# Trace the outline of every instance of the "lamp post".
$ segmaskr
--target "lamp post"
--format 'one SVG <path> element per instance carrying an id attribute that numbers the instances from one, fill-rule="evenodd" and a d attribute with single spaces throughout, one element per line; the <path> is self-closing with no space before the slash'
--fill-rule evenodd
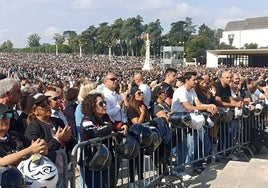
<path id="1" fill-rule="evenodd" d="M 58 54 L 58 44 L 56 42 L 56 57 Z"/>
<path id="2" fill-rule="evenodd" d="M 79 53 L 80 51 L 79 56 L 81 59 L 82 55 L 82 44 L 79 40 Z"/>
<path id="3" fill-rule="evenodd" d="M 179 49 L 180 53 L 179 60 L 182 66 L 183 66 L 184 62 L 184 41 L 180 41 L 178 42 L 179 44 Z"/>

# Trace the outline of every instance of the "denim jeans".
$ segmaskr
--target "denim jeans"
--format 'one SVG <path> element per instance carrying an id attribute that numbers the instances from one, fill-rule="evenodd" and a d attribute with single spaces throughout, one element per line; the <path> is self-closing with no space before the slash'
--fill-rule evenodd
<path id="1" fill-rule="evenodd" d="M 189 142 L 188 144 L 190 144 L 189 148 L 189 162 L 192 161 L 196 160 L 205 156 L 208 156 L 210 151 L 211 151 L 212 147 L 211 141 L 209 137 L 206 129 L 202 127 L 202 128 L 193 131 L 191 136 L 190 134 L 188 137 L 192 139 L 186 139 L 190 141 Z M 201 160 L 193 163 L 193 167 L 196 168 L 202 167 L 203 160 Z"/>
<path id="2" fill-rule="evenodd" d="M 178 129 L 178 139 L 175 147 L 172 148 L 172 151 L 173 155 L 176 155 L 176 158 L 175 169 L 178 173 L 186 171 L 185 170 L 185 166 L 186 160 L 188 153 L 187 142 L 187 138 L 186 134 L 182 131 Z"/>

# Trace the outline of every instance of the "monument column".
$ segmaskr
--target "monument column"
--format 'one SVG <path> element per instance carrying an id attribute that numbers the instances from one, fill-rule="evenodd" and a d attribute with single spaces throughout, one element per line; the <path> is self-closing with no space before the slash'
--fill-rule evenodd
<path id="1" fill-rule="evenodd" d="M 146 49 L 145 60 L 142 70 L 152 70 L 153 68 L 151 64 L 150 53 L 150 42 L 149 35 L 147 32 L 146 37 L 146 42 L 145 40 L 146 45 Z"/>

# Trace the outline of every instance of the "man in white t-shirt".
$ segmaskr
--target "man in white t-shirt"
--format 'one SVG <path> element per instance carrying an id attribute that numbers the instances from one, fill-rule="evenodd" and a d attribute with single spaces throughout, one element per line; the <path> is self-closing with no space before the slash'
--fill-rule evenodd
<path id="1" fill-rule="evenodd" d="M 211 113 L 214 114 L 218 111 L 216 105 L 212 104 L 202 104 L 199 100 L 195 91 L 194 88 L 196 84 L 196 77 L 197 73 L 195 72 L 186 72 L 184 75 L 184 84 L 180 87 L 175 90 L 173 95 L 172 100 L 171 110 L 174 112 L 186 112 L 190 113 L 196 110 L 201 111 L 206 111 Z M 186 140 L 190 141 L 186 138 L 191 136 L 187 134 L 187 131 L 182 130 L 180 131 L 183 131 L 183 138 L 180 139 L 182 140 L 178 140 L 179 148 L 179 150 L 177 154 L 178 156 L 178 165 L 180 165 L 180 168 L 178 170 L 179 174 L 183 180 L 187 180 L 191 178 L 191 176 L 184 172 L 185 168 L 183 164 L 186 160 L 187 157 L 190 158 L 189 153 L 187 146 Z M 191 143 L 188 145 L 192 145 Z M 183 153 L 178 153 L 181 152 Z"/>

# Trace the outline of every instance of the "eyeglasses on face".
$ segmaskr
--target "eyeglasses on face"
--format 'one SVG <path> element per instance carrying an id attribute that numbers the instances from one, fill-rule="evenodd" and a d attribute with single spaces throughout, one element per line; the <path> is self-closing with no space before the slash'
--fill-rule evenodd
<path id="1" fill-rule="evenodd" d="M 50 100 L 57 101 L 59 100 L 59 97 L 53 97 L 55 98 L 50 98 Z"/>
<path id="2" fill-rule="evenodd" d="M 113 81 L 117 81 L 117 78 L 109 78 L 109 80 Z"/>
<path id="3" fill-rule="evenodd" d="M 141 96 L 142 94 L 143 96 L 143 92 L 141 91 L 137 92 L 137 94 Z"/>
<path id="4" fill-rule="evenodd" d="M 5 117 L 9 118 L 9 119 L 13 117 L 13 113 L 11 112 L 6 112 L 8 113 L 4 113 L 0 114 L 0 120 L 4 119 Z"/>
<path id="5" fill-rule="evenodd" d="M 97 105 L 101 107 L 102 107 L 106 106 L 107 102 L 105 101 L 100 101 L 102 102 L 98 102 Z"/>

